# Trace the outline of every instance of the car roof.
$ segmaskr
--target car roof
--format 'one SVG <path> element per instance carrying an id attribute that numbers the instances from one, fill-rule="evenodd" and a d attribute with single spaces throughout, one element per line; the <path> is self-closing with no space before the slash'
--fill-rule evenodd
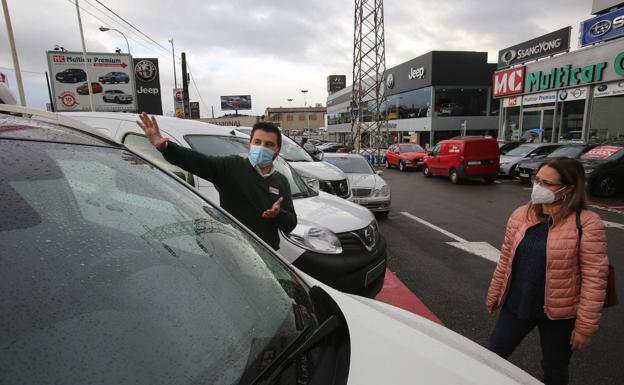
<path id="1" fill-rule="evenodd" d="M 85 124 L 57 113 L 53 113 L 24 107 L 0 104 L 0 139 L 14 139 L 44 141 L 63 143 L 81 144 L 88 145 L 120 147 L 117 143 Z"/>
<path id="2" fill-rule="evenodd" d="M 236 127 L 220 126 L 195 120 L 181 119 L 176 117 L 156 116 L 157 122 L 164 122 L 161 125 L 163 129 L 173 129 L 178 134 L 182 136 L 189 135 L 197 135 L 201 134 L 212 135 L 231 135 L 232 132 L 236 131 L 235 137 L 250 138 L 247 134 L 237 131 Z M 78 120 L 88 118 L 109 119 L 113 121 L 122 121 L 134 123 L 139 120 L 139 115 L 134 113 L 110 112 L 67 112 L 62 114 Z"/>
<path id="3" fill-rule="evenodd" d="M 323 158 L 329 158 L 327 157 L 334 158 L 344 157 L 353 158 L 361 158 L 365 159 L 363 155 L 359 154 L 347 153 L 325 153 L 323 156 Z"/>

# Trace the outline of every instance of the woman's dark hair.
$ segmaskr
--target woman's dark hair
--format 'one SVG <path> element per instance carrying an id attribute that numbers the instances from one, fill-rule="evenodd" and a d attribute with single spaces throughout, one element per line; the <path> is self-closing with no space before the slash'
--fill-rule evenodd
<path id="1" fill-rule="evenodd" d="M 251 136 L 250 140 L 253 138 L 255 131 L 259 129 L 260 130 L 270 133 L 275 133 L 277 136 L 277 145 L 281 148 L 282 144 L 282 140 L 281 133 L 279 129 L 275 124 L 268 122 L 258 122 L 252 126 Z"/>
<path id="2" fill-rule="evenodd" d="M 550 167 L 557 171 L 561 178 L 561 183 L 566 187 L 573 187 L 573 189 L 565 194 L 561 203 L 561 208 L 560 217 L 564 218 L 571 214 L 587 208 L 587 194 L 586 181 L 584 169 L 581 163 L 575 159 L 564 157 L 556 157 L 541 165 L 537 171 L 546 166 Z M 541 204 L 536 205 L 529 203 L 530 211 L 540 217 L 543 215 L 543 208 Z"/>

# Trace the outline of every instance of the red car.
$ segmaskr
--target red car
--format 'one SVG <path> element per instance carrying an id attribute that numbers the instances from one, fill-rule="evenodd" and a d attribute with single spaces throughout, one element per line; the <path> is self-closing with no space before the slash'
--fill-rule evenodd
<path id="1" fill-rule="evenodd" d="M 477 178 L 482 178 L 488 183 L 492 183 L 495 179 L 498 173 L 500 157 L 498 142 L 492 138 L 474 137 L 476 138 L 465 137 L 455 139 L 440 141 L 428 154 L 424 160 L 424 175 L 428 177 L 435 175 L 449 176 L 452 183 L 459 183 L 462 179 Z"/>
<path id="2" fill-rule="evenodd" d="M 422 167 L 424 158 L 427 154 L 425 149 L 418 145 L 413 143 L 405 143 L 401 144 L 397 144 L 390 146 L 386 153 L 386 167 L 389 168 L 396 165 L 400 171 L 406 171 L 409 169 L 416 169 Z"/>
<path id="3" fill-rule="evenodd" d="M 80 86 L 76 89 L 76 92 L 81 95 L 89 95 L 89 90 L 88 85 L 86 82 Z M 92 82 L 91 85 L 94 94 L 103 92 L 103 89 L 101 84 L 97 82 Z"/>

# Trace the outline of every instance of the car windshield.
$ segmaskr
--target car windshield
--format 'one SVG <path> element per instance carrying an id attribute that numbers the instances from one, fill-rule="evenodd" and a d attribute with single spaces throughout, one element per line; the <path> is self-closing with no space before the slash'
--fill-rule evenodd
<path id="1" fill-rule="evenodd" d="M 367 174 L 374 174 L 374 171 L 366 159 L 362 157 L 332 156 L 326 156 L 322 159 L 331 164 L 336 166 L 341 169 L 344 173 Z"/>
<path id="2" fill-rule="evenodd" d="M 318 325 L 306 288 L 283 263 L 232 220 L 171 177 L 127 151 L 117 148 L 0 139 L 0 211 L 0 242 L 2 249 L 0 336 L 0 371 L 4 384 L 229 384 L 248 383 L 306 328 Z M 311 374 L 319 363 L 320 352 L 314 349 L 304 363 L 293 364 L 283 373 L 279 383 L 298 383 L 301 370 Z"/>
<path id="3" fill-rule="evenodd" d="M 582 156 L 582 159 L 602 160 L 607 161 L 619 159 L 620 157 L 624 156 L 624 147 L 620 146 L 608 145 L 603 146 L 599 146 L 589 151 Z"/>
<path id="4" fill-rule="evenodd" d="M 583 146 L 565 146 L 560 148 L 559 148 L 554 151 L 547 156 L 547 158 L 567 157 L 572 158 L 576 158 L 583 152 L 584 148 Z"/>
<path id="5" fill-rule="evenodd" d="M 281 156 L 288 161 L 297 162 L 313 162 L 314 160 L 311 155 L 290 138 L 282 134 L 282 145 L 280 153 Z"/>
<path id="6" fill-rule="evenodd" d="M 537 148 L 534 146 L 525 145 L 521 145 L 510 151 L 505 154 L 505 155 L 509 156 L 524 157 L 528 155 L 531 152 Z"/>
<path id="7" fill-rule="evenodd" d="M 249 145 L 248 139 L 227 136 L 203 135 L 188 135 L 184 138 L 190 145 L 194 149 L 206 155 L 213 156 L 225 156 L 238 155 L 244 157 L 248 157 Z M 289 164 L 279 157 L 274 160 L 275 169 L 288 179 L 293 198 L 304 198 L 317 195 L 317 193 L 310 189 L 297 173 L 293 171 Z"/>
<path id="8" fill-rule="evenodd" d="M 401 153 L 420 152 L 424 151 L 424 150 L 421 146 L 414 144 L 412 145 L 400 145 L 399 148 Z"/>

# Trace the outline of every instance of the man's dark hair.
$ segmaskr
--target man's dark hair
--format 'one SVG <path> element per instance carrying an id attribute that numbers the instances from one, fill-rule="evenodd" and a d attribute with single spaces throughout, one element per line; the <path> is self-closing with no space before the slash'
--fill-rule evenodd
<path id="1" fill-rule="evenodd" d="M 282 143 L 282 138 L 281 133 L 279 129 L 275 124 L 268 122 L 258 122 L 252 126 L 251 136 L 250 141 L 254 136 L 255 131 L 259 129 L 260 130 L 270 133 L 275 133 L 277 136 L 277 144 L 281 149 Z"/>

